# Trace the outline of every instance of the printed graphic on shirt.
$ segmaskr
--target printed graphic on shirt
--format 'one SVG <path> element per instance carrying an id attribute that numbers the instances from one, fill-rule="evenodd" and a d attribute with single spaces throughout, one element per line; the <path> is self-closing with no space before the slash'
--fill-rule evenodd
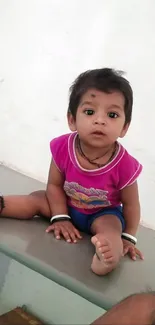
<path id="1" fill-rule="evenodd" d="M 101 208 L 106 207 L 110 205 L 110 201 L 108 201 L 107 194 L 108 196 L 108 191 L 106 191 L 99 189 L 89 188 L 85 188 L 77 183 L 75 182 L 69 182 L 65 181 L 64 186 L 64 190 L 67 196 L 70 198 L 71 202 L 72 205 L 78 208 L 90 209 L 95 208 Z"/>

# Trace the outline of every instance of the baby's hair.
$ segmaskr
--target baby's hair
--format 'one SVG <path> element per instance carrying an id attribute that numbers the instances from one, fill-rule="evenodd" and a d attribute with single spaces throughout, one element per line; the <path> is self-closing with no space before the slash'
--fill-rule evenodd
<path id="1" fill-rule="evenodd" d="M 89 89 L 93 88 L 97 90 L 102 91 L 106 93 L 110 93 L 114 91 L 118 91 L 124 95 L 125 101 L 125 105 L 124 109 L 125 115 L 125 124 L 130 123 L 132 115 L 133 97 L 133 93 L 132 89 L 128 80 L 123 77 L 123 72 L 108 68 L 103 68 L 101 69 L 97 69 L 85 71 L 85 72 L 80 74 L 73 83 L 70 89 L 69 104 L 68 109 L 68 113 L 71 113 L 75 120 L 76 118 L 77 109 L 80 103 L 81 98 Z"/>

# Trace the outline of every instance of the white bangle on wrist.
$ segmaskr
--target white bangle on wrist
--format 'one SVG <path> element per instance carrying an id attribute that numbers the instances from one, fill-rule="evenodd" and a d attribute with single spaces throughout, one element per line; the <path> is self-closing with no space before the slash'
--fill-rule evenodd
<path id="1" fill-rule="evenodd" d="M 122 238 L 127 240 L 134 244 L 135 246 L 137 243 L 137 238 L 131 235 L 132 234 L 124 233 L 123 231 L 122 236 Z"/>
<path id="2" fill-rule="evenodd" d="M 72 219 L 71 218 L 69 215 L 63 214 L 59 214 L 61 215 L 56 215 L 52 217 L 51 216 L 50 222 L 53 223 L 57 221 L 65 220 L 63 221 L 68 220 Z"/>

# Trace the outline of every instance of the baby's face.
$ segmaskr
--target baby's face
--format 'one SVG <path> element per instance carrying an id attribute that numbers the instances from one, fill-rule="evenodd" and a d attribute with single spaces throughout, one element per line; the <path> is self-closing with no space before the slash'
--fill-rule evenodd
<path id="1" fill-rule="evenodd" d="M 127 131 L 128 125 L 124 126 L 125 124 L 125 117 L 124 108 L 125 100 L 123 95 L 119 92 L 105 93 L 101 91 L 94 89 L 89 89 L 82 97 L 80 103 L 78 107 L 76 117 L 76 121 L 74 121 L 74 130 L 77 130 L 81 140 L 89 144 L 93 147 L 100 147 L 109 145 L 115 142 L 118 137 L 123 137 Z"/>

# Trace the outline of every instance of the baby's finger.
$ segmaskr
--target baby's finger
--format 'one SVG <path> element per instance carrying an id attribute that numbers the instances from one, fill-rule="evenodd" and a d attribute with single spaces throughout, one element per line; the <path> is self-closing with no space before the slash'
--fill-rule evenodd
<path id="1" fill-rule="evenodd" d="M 77 238 L 79 239 L 83 238 L 82 237 L 79 231 L 75 228 L 74 227 L 74 232 Z"/>
<path id="2" fill-rule="evenodd" d="M 54 230 L 54 235 L 56 239 L 60 239 L 61 238 L 60 233 L 60 228 L 55 227 L 53 230 Z"/>
<path id="3" fill-rule="evenodd" d="M 69 231 L 69 234 L 71 238 L 72 242 L 76 243 L 77 242 L 77 238 L 74 232 L 75 231 Z"/>
<path id="4" fill-rule="evenodd" d="M 123 254 L 124 256 L 128 253 L 129 247 L 125 247 L 123 250 Z"/>
<path id="5" fill-rule="evenodd" d="M 48 228 L 46 230 L 47 234 L 48 233 L 54 230 L 54 225 L 52 225 L 48 226 Z"/>
<path id="6" fill-rule="evenodd" d="M 67 242 L 70 243 L 71 242 L 71 238 L 69 232 L 63 227 L 62 226 L 61 231 L 62 235 Z"/>
<path id="7" fill-rule="evenodd" d="M 136 259 L 136 254 L 135 247 L 129 247 L 129 248 L 128 252 L 131 258 L 131 259 L 135 261 Z"/>
<path id="8" fill-rule="evenodd" d="M 140 259 L 144 260 L 144 256 L 141 252 L 141 251 L 136 248 L 136 253 L 140 258 Z"/>

